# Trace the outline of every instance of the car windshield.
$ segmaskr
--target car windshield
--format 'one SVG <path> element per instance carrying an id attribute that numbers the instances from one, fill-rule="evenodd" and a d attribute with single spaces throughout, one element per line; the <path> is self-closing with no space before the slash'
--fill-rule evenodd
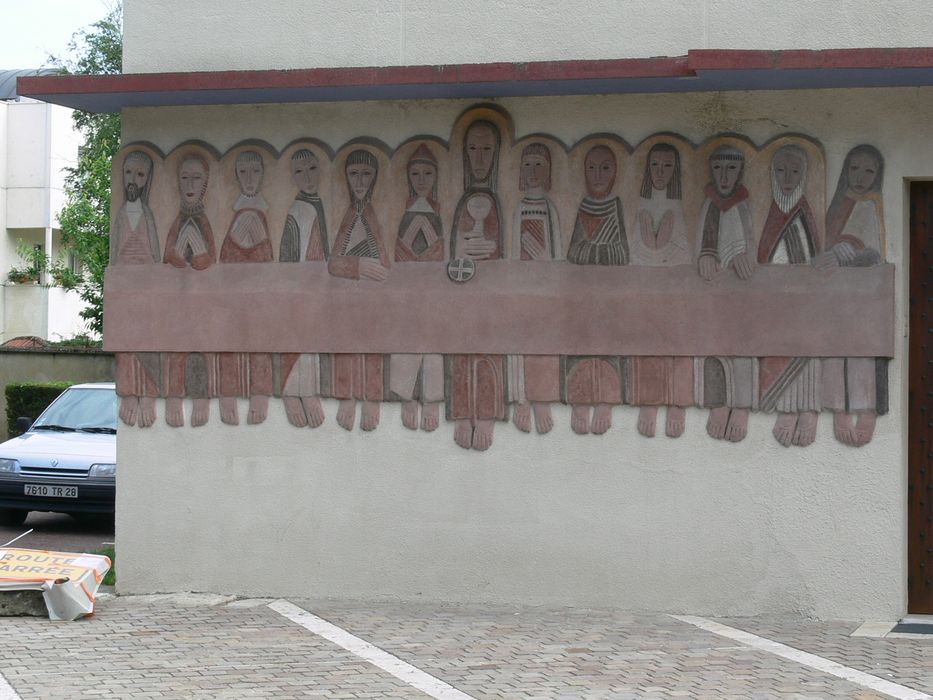
<path id="1" fill-rule="evenodd" d="M 115 432 L 117 425 L 117 398 L 114 390 L 110 388 L 69 388 L 64 391 L 46 410 L 33 425 L 32 430 L 50 430 L 98 432 L 106 433 Z"/>

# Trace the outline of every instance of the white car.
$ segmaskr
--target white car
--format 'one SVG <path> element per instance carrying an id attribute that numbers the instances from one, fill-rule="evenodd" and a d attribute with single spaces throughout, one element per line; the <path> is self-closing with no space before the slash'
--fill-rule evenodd
<path id="1" fill-rule="evenodd" d="M 75 514 L 113 514 L 115 499 L 117 400 L 114 383 L 78 384 L 68 388 L 40 415 L 24 434 L 0 444 L 0 525 L 21 525 L 29 511 L 48 511 Z"/>

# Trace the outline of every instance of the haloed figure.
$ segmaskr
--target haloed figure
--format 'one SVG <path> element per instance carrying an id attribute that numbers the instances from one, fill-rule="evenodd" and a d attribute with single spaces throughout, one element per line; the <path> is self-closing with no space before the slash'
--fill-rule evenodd
<path id="1" fill-rule="evenodd" d="M 621 201 L 613 192 L 618 168 L 615 154 L 608 146 L 598 145 L 590 149 L 584 160 L 584 176 L 587 194 L 580 202 L 567 257 L 571 263 L 583 265 L 624 265 L 630 262 L 629 249 L 624 227 Z M 592 357 L 569 357 L 560 358 L 563 363 L 563 393 L 567 402 L 571 404 L 571 429 L 578 434 L 604 434 L 611 426 L 611 406 L 622 404 L 622 359 L 616 356 Z"/>
<path id="2" fill-rule="evenodd" d="M 378 174 L 378 159 L 367 150 L 357 149 L 348 155 L 345 166 L 345 174 L 350 197 L 350 204 L 341 222 L 328 266 L 331 275 L 357 280 L 384 281 L 387 277 L 390 264 L 384 243 L 384 239 L 372 201 L 372 197 Z M 380 414 L 380 403 L 383 399 L 383 357 L 378 354 L 334 354 L 332 362 L 332 395 L 339 400 L 337 423 L 347 430 L 352 430 L 355 421 L 356 401 L 363 400 L 360 428 L 369 432 L 378 426 Z"/>
<path id="3" fill-rule="evenodd" d="M 679 152 L 673 144 L 661 142 L 653 145 L 647 154 L 641 186 L 637 216 L 637 230 L 633 233 L 632 248 L 632 263 L 638 265 L 661 266 L 686 265 L 692 263 L 687 241 L 682 204 L 682 177 Z M 667 406 L 665 432 L 670 437 L 679 437 L 685 429 L 686 407 L 693 404 L 693 357 L 631 357 L 631 402 L 639 407 L 637 427 L 639 433 L 647 437 L 655 436 L 658 406 Z"/>
<path id="4" fill-rule="evenodd" d="M 240 193 L 233 205 L 234 215 L 222 245 L 220 256 L 220 263 L 259 263 L 274 261 L 266 213 L 268 206 L 260 191 L 264 172 L 262 156 L 258 151 L 247 150 L 237 154 L 234 167 Z M 222 422 L 234 425 L 239 424 L 237 398 L 249 398 L 249 404 L 247 424 L 261 424 L 267 416 L 269 399 L 273 392 L 272 354 L 266 353 L 234 353 L 224 352 L 219 354 L 219 403 Z"/>
<path id="5" fill-rule="evenodd" d="M 805 194 L 807 182 L 808 160 L 806 152 L 797 145 L 784 145 L 775 152 L 770 165 L 772 202 L 759 242 L 757 259 L 759 264 L 808 264 L 819 253 L 815 220 Z M 783 446 L 812 444 L 816 436 L 818 414 L 821 409 L 820 384 L 821 363 L 818 358 L 766 357 L 760 359 L 759 394 L 759 408 L 763 411 L 775 411 L 779 414 L 772 432 L 776 440 Z"/>
<path id="6" fill-rule="evenodd" d="M 512 257 L 522 261 L 548 261 L 563 259 L 563 246 L 557 210 L 548 194 L 551 187 L 551 153 L 544 143 L 531 143 L 523 149 L 520 162 L 519 189 L 523 195 L 514 215 L 512 234 Z M 535 427 L 538 433 L 547 433 L 553 428 L 553 421 L 550 403 L 560 400 L 560 362 L 558 356 L 542 355 L 511 355 L 507 358 L 509 381 L 509 399 L 514 405 L 513 422 L 521 431 L 530 432 L 533 411 Z"/>
<path id="7" fill-rule="evenodd" d="M 329 256 L 327 228 L 323 203 L 318 193 L 320 178 L 320 165 L 317 157 L 309 149 L 298 149 L 292 156 L 290 160 L 292 180 L 298 191 L 288 211 L 284 227 L 279 257 L 280 262 L 324 262 Z M 319 427 L 325 418 L 320 398 L 321 390 L 321 355 L 317 353 L 282 353 L 281 358 L 281 373 L 282 397 L 289 422 L 297 427 Z"/>
<path id="8" fill-rule="evenodd" d="M 742 151 L 732 146 L 724 145 L 717 148 L 709 158 L 710 180 L 706 187 L 706 199 L 701 211 L 699 236 L 700 246 L 697 262 L 699 274 L 709 282 L 723 269 L 731 268 L 740 279 L 747 280 L 753 275 L 752 260 L 748 251 L 752 239 L 751 214 L 748 202 L 749 193 L 742 183 L 745 166 L 745 157 Z M 747 432 L 748 413 L 753 404 L 755 367 L 754 358 L 730 357 L 708 357 L 699 359 L 694 371 L 703 373 L 703 393 L 701 405 L 711 409 L 707 424 L 707 433 L 712 437 L 736 442 L 744 439 Z"/>
<path id="9" fill-rule="evenodd" d="M 464 168 L 464 191 L 455 211 L 451 236 L 451 260 L 462 257 L 477 261 L 499 259 L 504 256 L 497 185 L 500 133 L 494 124 L 485 120 L 476 120 L 468 127 L 464 140 L 463 164 Z M 466 449 L 487 450 L 493 442 L 495 420 L 504 421 L 507 416 L 505 397 L 505 363 L 502 355 L 448 355 L 450 383 L 448 402 L 448 417 L 455 422 L 455 443 Z"/>
<path id="10" fill-rule="evenodd" d="M 881 196 L 884 164 L 881 153 L 872 145 L 860 145 L 852 149 L 846 156 L 833 199 L 827 212 L 826 227 L 826 252 L 814 258 L 814 265 L 823 269 L 838 267 L 869 267 L 883 263 L 884 241 L 884 228 Z M 863 358 L 828 358 L 823 360 L 823 406 L 834 413 L 834 434 L 840 442 L 857 447 L 868 443 L 872 438 L 878 413 L 887 407 L 887 380 L 885 359 Z"/>
<path id="11" fill-rule="evenodd" d="M 395 262 L 406 263 L 444 261 L 445 244 L 437 194 L 438 164 L 428 145 L 421 143 L 406 164 L 409 192 L 406 209 L 399 226 L 395 249 Z M 414 430 L 419 426 L 419 398 L 421 406 L 420 427 L 426 431 L 434 431 L 439 425 L 440 407 L 444 394 L 443 356 L 435 354 L 392 354 L 390 358 L 389 387 L 402 401 L 402 422 L 405 427 Z"/>

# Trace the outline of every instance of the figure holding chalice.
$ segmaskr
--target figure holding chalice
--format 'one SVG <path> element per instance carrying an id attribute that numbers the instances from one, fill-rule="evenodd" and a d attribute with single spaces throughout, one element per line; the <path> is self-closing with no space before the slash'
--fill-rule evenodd
<path id="1" fill-rule="evenodd" d="M 464 139 L 464 192 L 457 205 L 453 221 L 453 235 L 451 237 L 451 267 L 448 273 L 457 281 L 467 281 L 461 277 L 458 280 L 450 270 L 455 267 L 462 272 L 466 266 L 475 266 L 476 261 L 501 259 L 503 255 L 502 230 L 500 225 L 500 206 L 496 195 L 500 134 L 498 128 L 488 120 L 475 120 L 468 128 Z M 455 421 L 455 443 L 466 449 L 487 450 L 492 445 L 494 422 L 508 419 L 504 393 L 505 369 L 504 357 L 500 355 L 452 355 L 447 357 L 450 386 L 447 398 L 448 419 Z"/>

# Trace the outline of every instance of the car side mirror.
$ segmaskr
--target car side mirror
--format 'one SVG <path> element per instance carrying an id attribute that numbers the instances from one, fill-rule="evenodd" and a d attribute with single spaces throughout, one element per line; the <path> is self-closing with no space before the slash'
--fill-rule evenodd
<path id="1" fill-rule="evenodd" d="M 22 434 L 29 430 L 33 423 L 32 419 L 28 417 L 18 417 L 15 421 L 15 426 Z"/>

